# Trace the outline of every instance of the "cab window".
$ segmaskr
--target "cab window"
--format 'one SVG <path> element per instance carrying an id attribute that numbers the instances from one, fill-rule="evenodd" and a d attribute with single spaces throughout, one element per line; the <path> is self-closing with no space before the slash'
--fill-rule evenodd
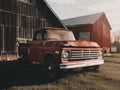
<path id="1" fill-rule="evenodd" d="M 39 33 L 36 33 L 35 38 L 35 40 L 42 40 L 42 36 L 41 32 L 37 32 Z"/>

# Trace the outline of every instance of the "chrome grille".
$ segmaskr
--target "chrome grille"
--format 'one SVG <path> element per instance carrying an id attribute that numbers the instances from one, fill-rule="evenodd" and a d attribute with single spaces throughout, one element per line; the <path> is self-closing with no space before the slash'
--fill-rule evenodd
<path id="1" fill-rule="evenodd" d="M 74 60 L 81 59 L 79 60 L 92 59 L 97 59 L 99 54 L 99 50 L 82 50 L 76 51 L 78 50 L 74 51 L 71 51 L 71 55 L 70 60 Z"/>

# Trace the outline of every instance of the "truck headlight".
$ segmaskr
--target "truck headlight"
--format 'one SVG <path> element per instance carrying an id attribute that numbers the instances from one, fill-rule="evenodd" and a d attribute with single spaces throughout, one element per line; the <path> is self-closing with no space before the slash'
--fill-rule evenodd
<path id="1" fill-rule="evenodd" d="M 103 52 L 101 51 L 99 51 L 98 56 L 100 59 L 102 58 L 103 54 Z"/>
<path id="2" fill-rule="evenodd" d="M 70 51 L 63 51 L 62 54 L 62 60 L 69 60 L 70 58 Z"/>

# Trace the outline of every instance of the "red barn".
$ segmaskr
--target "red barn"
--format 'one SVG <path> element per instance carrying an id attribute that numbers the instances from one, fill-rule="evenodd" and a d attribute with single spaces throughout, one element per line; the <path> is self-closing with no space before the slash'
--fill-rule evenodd
<path id="1" fill-rule="evenodd" d="M 63 20 L 63 21 L 68 28 L 68 29 L 72 30 L 77 40 L 84 40 L 97 42 L 98 44 L 106 50 L 109 50 L 111 46 L 110 39 L 110 33 L 111 27 L 106 17 L 105 13 L 101 12 L 103 13 L 98 13 L 84 16 L 72 18 Z"/>

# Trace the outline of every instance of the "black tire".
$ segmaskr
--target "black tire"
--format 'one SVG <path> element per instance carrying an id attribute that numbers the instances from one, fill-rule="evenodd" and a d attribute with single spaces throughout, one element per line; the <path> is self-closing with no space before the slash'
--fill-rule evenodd
<path id="1" fill-rule="evenodd" d="M 50 56 L 49 56 L 45 58 L 45 67 L 46 71 L 45 71 L 47 76 L 49 79 L 53 79 L 57 78 L 59 69 L 58 68 L 55 62 L 55 61 L 54 57 Z"/>
<path id="2" fill-rule="evenodd" d="M 98 71 L 100 66 L 98 65 L 94 66 L 84 67 L 84 70 L 89 71 Z"/>

